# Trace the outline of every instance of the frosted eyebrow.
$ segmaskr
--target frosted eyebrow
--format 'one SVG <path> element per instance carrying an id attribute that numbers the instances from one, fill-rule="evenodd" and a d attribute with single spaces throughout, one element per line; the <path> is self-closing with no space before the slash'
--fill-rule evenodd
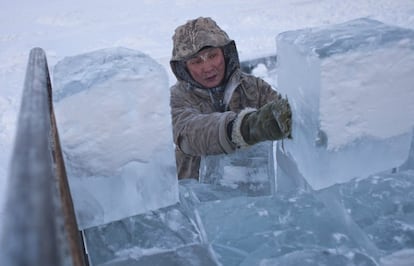
<path id="1" fill-rule="evenodd" d="M 212 55 L 218 54 L 217 53 L 219 48 L 213 47 L 215 48 L 210 48 L 203 51 L 196 55 L 192 58 L 188 59 L 187 63 L 188 62 L 190 64 L 200 63 L 199 60 L 201 60 L 204 62 Z"/>

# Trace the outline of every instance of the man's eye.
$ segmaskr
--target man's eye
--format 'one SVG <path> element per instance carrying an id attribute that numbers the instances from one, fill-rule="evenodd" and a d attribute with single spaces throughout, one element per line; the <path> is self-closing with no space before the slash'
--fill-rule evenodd
<path id="1" fill-rule="evenodd" d="M 195 58 L 197 59 L 193 59 L 189 61 L 189 64 L 193 65 L 197 65 L 202 63 L 202 60 L 199 58 Z"/>
<path id="2" fill-rule="evenodd" d="M 214 53 L 209 54 L 208 58 L 211 59 L 215 58 L 217 56 L 217 52 L 212 52 Z"/>

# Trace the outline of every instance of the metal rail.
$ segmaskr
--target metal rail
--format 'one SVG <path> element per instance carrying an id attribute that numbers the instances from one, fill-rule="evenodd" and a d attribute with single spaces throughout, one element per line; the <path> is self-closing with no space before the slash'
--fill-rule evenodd
<path id="1" fill-rule="evenodd" d="M 84 255 L 82 242 L 77 225 L 71 196 L 68 184 L 52 103 L 52 90 L 46 56 L 42 48 L 33 48 L 30 53 L 26 74 L 13 153 L 11 158 L 5 209 L 1 240 L 0 265 L 37 265 L 41 266 L 54 265 L 86 265 Z"/>

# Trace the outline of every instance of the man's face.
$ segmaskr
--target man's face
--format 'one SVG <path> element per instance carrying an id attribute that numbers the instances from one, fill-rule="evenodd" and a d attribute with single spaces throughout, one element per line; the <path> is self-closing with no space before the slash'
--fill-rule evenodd
<path id="1" fill-rule="evenodd" d="M 186 61 L 186 65 L 193 79 L 202 85 L 207 88 L 212 88 L 217 86 L 221 83 L 224 78 L 225 74 L 225 62 L 223 53 L 220 48 L 206 48 L 198 53 L 196 56 Z"/>

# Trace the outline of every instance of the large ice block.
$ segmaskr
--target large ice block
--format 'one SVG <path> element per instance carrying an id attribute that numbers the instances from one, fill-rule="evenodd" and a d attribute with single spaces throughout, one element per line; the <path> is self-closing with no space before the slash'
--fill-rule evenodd
<path id="1" fill-rule="evenodd" d="M 278 35 L 277 40 L 278 62 L 278 90 L 287 94 L 293 108 L 293 140 L 285 143 L 285 157 L 296 163 L 298 173 L 304 177 L 315 190 L 340 182 L 344 182 L 355 177 L 365 177 L 370 174 L 398 167 L 407 160 L 414 121 L 414 31 L 389 25 L 370 19 L 363 18 L 336 25 L 285 32 Z"/>
<path id="2" fill-rule="evenodd" d="M 164 68 L 148 56 L 140 52 L 123 48 L 109 48 L 63 59 L 55 67 L 53 73 L 53 92 L 56 116 L 68 174 L 71 191 L 80 228 L 85 228 L 102 224 L 173 204 L 178 201 L 178 185 L 176 175 L 169 107 L 168 77 Z"/>

